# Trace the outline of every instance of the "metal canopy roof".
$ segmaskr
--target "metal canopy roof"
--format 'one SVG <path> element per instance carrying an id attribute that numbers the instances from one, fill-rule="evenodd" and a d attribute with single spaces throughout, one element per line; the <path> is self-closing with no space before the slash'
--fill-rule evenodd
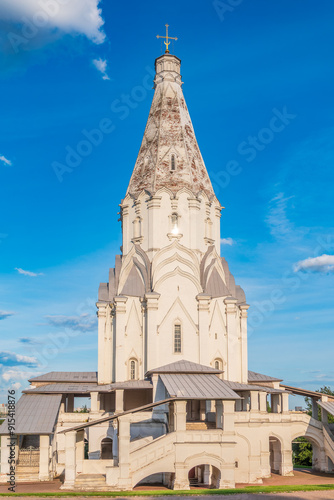
<path id="1" fill-rule="evenodd" d="M 332 415 L 334 416 L 334 401 L 330 401 L 326 402 L 322 401 L 320 401 L 319 400 L 318 405 L 324 409 Z"/>
<path id="2" fill-rule="evenodd" d="M 195 373 L 209 373 L 218 374 L 223 373 L 223 371 L 206 366 L 196 363 L 185 360 L 181 360 L 176 362 L 165 365 L 151 370 L 147 372 L 147 375 L 150 375 L 154 373 L 190 373 L 194 374 Z"/>
<path id="3" fill-rule="evenodd" d="M 281 382 L 283 380 L 277 378 L 261 374 L 256 372 L 250 371 L 248 371 L 248 382 L 272 382 L 277 381 Z"/>
<path id="4" fill-rule="evenodd" d="M 319 399 L 323 396 L 327 396 L 330 401 L 334 401 L 334 396 L 332 396 L 318 392 L 295 387 L 284 384 L 281 384 L 282 386 L 283 387 L 294 394 L 295 394 L 308 397 L 313 397 Z"/>
<path id="5" fill-rule="evenodd" d="M 271 394 L 289 392 L 283 389 L 276 389 L 271 387 L 265 386 L 260 386 L 253 384 L 244 384 L 236 382 L 226 381 L 224 381 L 232 390 L 237 391 L 254 391 L 265 392 Z"/>
<path id="6" fill-rule="evenodd" d="M 61 395 L 23 395 L 16 404 L 15 419 L 15 434 L 50 434 L 53 432 L 61 401 Z M 8 417 L 0 427 L 0 435 L 9 434 L 8 427 Z"/>
<path id="7" fill-rule="evenodd" d="M 97 372 L 50 372 L 45 374 L 29 379 L 29 382 L 76 382 L 93 383 L 97 383 Z"/>
<path id="8" fill-rule="evenodd" d="M 168 392 L 171 397 L 191 399 L 205 399 L 209 400 L 220 399 L 231 399 L 233 400 L 240 399 L 240 396 L 233 391 L 224 381 L 220 379 L 214 374 L 177 374 L 179 373 L 170 374 L 164 373 L 159 375 Z"/>
<path id="9" fill-rule="evenodd" d="M 91 384 L 87 384 L 59 383 L 49 384 L 33 388 L 29 388 L 23 391 L 25 394 L 52 394 L 56 393 L 61 394 L 89 394 L 92 392 L 106 393 L 113 392 L 116 390 L 129 389 L 127 390 L 150 389 L 153 387 L 151 382 L 148 380 L 137 380 L 133 381 L 129 381 L 110 384 L 103 385 Z"/>

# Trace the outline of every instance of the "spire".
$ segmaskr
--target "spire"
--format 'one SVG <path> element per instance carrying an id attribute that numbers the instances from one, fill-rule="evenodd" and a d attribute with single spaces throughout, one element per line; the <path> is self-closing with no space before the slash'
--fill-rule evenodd
<path id="1" fill-rule="evenodd" d="M 198 146 L 193 127 L 183 95 L 180 68 L 181 62 L 179 58 L 166 52 L 155 60 L 156 75 L 154 81 L 155 92 L 141 146 L 128 188 L 127 193 L 136 196 L 144 189 L 152 193 L 165 186 L 175 193 L 184 186 L 188 188 L 195 194 L 202 190 L 210 197 L 215 195 L 202 157 Z"/>

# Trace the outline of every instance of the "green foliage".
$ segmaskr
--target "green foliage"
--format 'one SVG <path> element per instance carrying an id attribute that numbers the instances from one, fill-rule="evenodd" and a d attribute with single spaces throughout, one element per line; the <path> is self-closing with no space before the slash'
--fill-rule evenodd
<path id="1" fill-rule="evenodd" d="M 317 485 L 288 485 L 266 486 L 248 486 L 244 488 L 228 489 L 203 489 L 197 488 L 193 490 L 157 490 L 143 491 L 139 490 L 129 491 L 122 491 L 88 492 L 83 491 L 77 492 L 70 491 L 62 492 L 28 493 L 0 493 L 0 497 L 44 497 L 42 498 L 50 497 L 54 498 L 63 497 L 106 497 L 127 497 L 132 496 L 136 497 L 143 496 L 147 497 L 152 496 L 181 496 L 216 495 L 234 495 L 244 493 L 274 493 L 285 492 L 308 491 L 321 491 L 334 490 L 334 484 L 321 484 Z"/>
<path id="2" fill-rule="evenodd" d="M 316 392 L 329 395 L 334 396 L 334 392 L 330 387 L 326 386 L 323 387 L 315 391 Z M 308 397 L 305 397 L 306 406 L 308 415 L 312 416 L 312 399 Z M 334 416 L 328 414 L 328 422 L 330 423 L 334 423 Z M 318 418 L 321 422 L 321 410 L 319 406 L 318 409 Z"/>
<path id="3" fill-rule="evenodd" d="M 84 407 L 83 405 L 79 411 L 74 411 L 77 413 L 89 413 L 89 411 L 86 405 L 84 405 Z"/>
<path id="4" fill-rule="evenodd" d="M 301 467 L 305 466 L 307 467 L 312 466 L 312 447 L 311 443 L 304 438 L 300 437 L 295 440 L 292 444 L 292 451 L 293 465 L 296 467 Z"/>

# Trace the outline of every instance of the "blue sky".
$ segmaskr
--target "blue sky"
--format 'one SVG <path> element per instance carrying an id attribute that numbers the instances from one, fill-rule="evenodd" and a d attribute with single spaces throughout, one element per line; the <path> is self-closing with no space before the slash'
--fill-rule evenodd
<path id="1" fill-rule="evenodd" d="M 314 389 L 327 385 L 334 387 L 333 293 L 334 249 L 333 216 L 334 148 L 333 137 L 334 37 L 333 30 L 334 2 L 326 0 L 317 4 L 307 0 L 257 0 L 117 2 L 92 0 L 52 0 L 54 10 L 45 12 L 38 0 L 4 0 L 0 8 L 1 48 L 0 199 L 0 402 L 11 384 L 22 390 L 31 374 L 57 370 L 97 370 L 97 335 L 95 309 L 99 282 L 106 281 L 122 239 L 117 207 L 125 193 L 138 152 L 153 95 L 152 86 L 154 59 L 161 54 L 161 43 L 155 36 L 164 34 L 164 25 L 169 22 L 171 35 L 179 38 L 173 50 L 182 60 L 184 92 L 202 154 L 220 202 L 225 208 L 222 218 L 222 252 L 239 284 L 244 287 L 249 305 L 249 369 L 284 378 L 286 383 Z M 95 143 L 87 149 L 81 144 L 88 137 Z"/>

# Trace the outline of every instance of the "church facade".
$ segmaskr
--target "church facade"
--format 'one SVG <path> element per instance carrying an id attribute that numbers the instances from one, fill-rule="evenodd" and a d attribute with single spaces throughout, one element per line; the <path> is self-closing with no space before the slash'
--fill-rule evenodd
<path id="1" fill-rule="evenodd" d="M 220 254 L 220 221 L 222 207 L 216 197 L 197 142 L 182 90 L 180 59 L 167 52 L 155 61 L 154 96 L 140 149 L 125 197 L 121 202 L 122 252 L 115 260 L 115 267 L 109 270 L 108 282 L 100 284 L 98 295 L 98 372 L 53 372 L 33 378 L 17 405 L 17 423 L 13 436 L 8 419 L 1 427 L 1 463 L 0 480 L 7 481 L 9 444 L 15 440 L 17 480 L 48 480 L 58 476 L 63 478 L 63 489 L 108 490 L 127 490 L 141 483 L 161 483 L 175 489 L 187 489 L 198 484 L 219 488 L 235 487 L 235 483 L 259 484 L 273 473 L 293 475 L 292 440 L 303 435 L 313 443 L 313 468 L 326 472 L 334 471 L 334 429 L 328 422 L 328 413 L 334 413 L 334 399 L 321 394 L 285 386 L 280 379 L 249 371 L 247 355 L 247 304 L 244 291 L 237 285 L 225 259 Z M 313 398 L 313 416 L 289 410 L 289 396 L 292 392 Z M 90 397 L 91 403 L 90 413 L 74 412 L 77 397 Z M 318 405 L 321 409 L 322 421 L 318 421 Z"/>

